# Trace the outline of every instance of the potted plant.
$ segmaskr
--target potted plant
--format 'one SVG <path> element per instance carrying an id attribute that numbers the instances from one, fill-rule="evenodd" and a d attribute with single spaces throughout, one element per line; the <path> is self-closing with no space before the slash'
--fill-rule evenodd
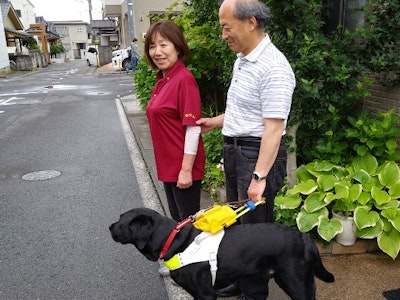
<path id="1" fill-rule="evenodd" d="M 369 154 L 363 156 L 357 156 L 350 165 L 343 167 L 324 161 L 315 161 L 298 168 L 297 173 L 299 184 L 279 195 L 275 199 L 275 205 L 281 209 L 296 210 L 300 209 L 296 216 L 296 223 L 299 230 L 303 232 L 308 232 L 314 229 L 322 239 L 328 242 L 344 230 L 341 222 L 333 216 L 333 212 L 354 218 L 356 237 L 364 239 L 372 239 L 376 238 L 379 248 L 394 259 L 400 252 L 400 167 L 392 160 L 379 165 L 375 157 Z"/>

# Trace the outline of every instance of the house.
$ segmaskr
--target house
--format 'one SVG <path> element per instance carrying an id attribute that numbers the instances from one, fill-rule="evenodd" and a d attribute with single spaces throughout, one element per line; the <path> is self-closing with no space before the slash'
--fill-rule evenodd
<path id="1" fill-rule="evenodd" d="M 55 32 L 61 36 L 61 41 L 63 46 L 65 50 L 65 59 L 68 60 L 80 59 L 82 57 L 82 53 L 84 52 L 88 45 L 88 41 L 89 35 L 88 28 L 89 24 L 85 22 L 81 21 L 52 21 L 54 28 Z"/>
<path id="2" fill-rule="evenodd" d="M 61 36 L 55 32 L 54 25 L 50 22 L 45 21 L 43 17 L 36 17 L 35 20 L 36 21 L 34 24 L 30 24 L 30 27 L 25 31 L 35 37 L 39 45 L 41 50 L 44 54 L 49 65 L 51 62 L 51 57 L 50 49 L 51 45 L 59 43 L 61 39 Z"/>
<path id="3" fill-rule="evenodd" d="M 0 5 L 0 72 L 4 71 L 8 71 L 10 68 L 10 64 L 7 49 L 6 39 L 5 32 L 5 31 L 1 29 L 4 28 L 3 18 L 1 10 L 2 10 L 2 7 Z"/>
<path id="4" fill-rule="evenodd" d="M 10 0 L 15 10 L 16 14 L 19 18 L 22 24 L 25 29 L 29 28 L 31 24 L 35 23 L 35 19 L 34 6 L 29 0 Z"/>
<path id="5" fill-rule="evenodd" d="M 4 48 L 6 48 L 6 52 L 9 60 L 8 64 L 3 62 L 4 69 L 9 69 L 10 61 L 15 66 L 17 70 L 32 70 L 43 66 L 47 66 L 47 62 L 44 54 L 36 50 L 32 51 L 28 50 L 23 44 L 23 41 L 28 38 L 33 38 L 32 35 L 24 31 L 24 27 L 13 6 L 9 0 L 0 0 L 1 17 L 3 21 L 0 27 L 5 38 L 5 43 L 2 43 L 3 47 L 0 47 L 0 53 L 4 54 Z"/>
<path id="6" fill-rule="evenodd" d="M 2 15 L 4 30 L 5 34 L 8 53 L 15 54 L 22 53 L 23 47 L 22 43 L 22 39 L 28 37 L 32 37 L 31 35 L 23 31 L 24 29 L 23 25 L 18 16 L 13 6 L 9 0 L 0 0 L 0 4 Z"/>
<path id="7" fill-rule="evenodd" d="M 103 17 L 105 18 L 117 20 L 118 28 L 117 30 L 119 38 L 119 43 L 121 48 L 125 48 L 130 45 L 133 38 L 138 38 L 138 46 L 139 52 L 143 52 L 145 34 L 151 23 L 151 16 L 164 14 L 169 6 L 176 2 L 173 0 L 135 0 L 137 1 L 129 0 L 103 0 Z"/>

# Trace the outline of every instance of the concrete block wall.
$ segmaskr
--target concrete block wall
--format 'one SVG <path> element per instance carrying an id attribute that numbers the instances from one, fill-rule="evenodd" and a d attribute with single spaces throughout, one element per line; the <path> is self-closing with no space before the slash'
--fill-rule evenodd
<path id="1" fill-rule="evenodd" d="M 30 50 L 29 55 L 16 55 L 10 56 L 11 60 L 15 61 L 16 65 L 16 69 L 19 71 L 32 71 L 38 68 L 47 67 L 48 65 L 46 57 L 44 53 L 40 53 L 37 51 L 31 51 Z"/>
<path id="2" fill-rule="evenodd" d="M 395 107 L 396 114 L 400 116 L 400 85 L 393 87 L 387 87 L 377 84 L 373 84 L 369 90 L 371 95 L 364 99 L 364 109 L 370 110 L 374 112 L 381 111 L 387 111 Z"/>

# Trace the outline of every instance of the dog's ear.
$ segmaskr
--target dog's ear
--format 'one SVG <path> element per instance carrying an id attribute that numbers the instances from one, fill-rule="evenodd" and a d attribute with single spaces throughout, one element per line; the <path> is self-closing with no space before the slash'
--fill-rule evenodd
<path id="1" fill-rule="evenodd" d="M 154 231 L 154 224 L 153 219 L 149 216 L 145 215 L 141 215 L 129 222 L 129 228 L 135 238 L 135 244 L 138 249 L 138 250 L 142 250 L 145 246 L 151 237 Z"/>

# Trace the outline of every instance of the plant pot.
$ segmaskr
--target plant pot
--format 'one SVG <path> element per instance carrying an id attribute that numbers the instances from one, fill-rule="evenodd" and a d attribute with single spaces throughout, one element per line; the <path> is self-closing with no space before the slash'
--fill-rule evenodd
<path id="1" fill-rule="evenodd" d="M 337 219 L 342 223 L 343 227 L 343 231 L 336 236 L 336 241 L 341 244 L 346 246 L 350 246 L 354 244 L 357 239 L 355 225 L 353 217 L 350 217 L 344 216 L 338 213 L 333 212 L 333 218 Z"/>

